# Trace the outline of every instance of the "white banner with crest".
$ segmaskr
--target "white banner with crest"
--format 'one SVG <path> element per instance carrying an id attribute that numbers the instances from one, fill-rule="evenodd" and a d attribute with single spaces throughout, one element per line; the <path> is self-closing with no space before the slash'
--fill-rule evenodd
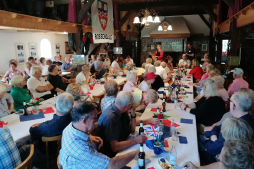
<path id="1" fill-rule="evenodd" d="M 94 43 L 114 43 L 114 33 L 113 14 L 113 9 L 112 0 L 95 0 L 91 8 L 92 22 L 92 30 Z"/>

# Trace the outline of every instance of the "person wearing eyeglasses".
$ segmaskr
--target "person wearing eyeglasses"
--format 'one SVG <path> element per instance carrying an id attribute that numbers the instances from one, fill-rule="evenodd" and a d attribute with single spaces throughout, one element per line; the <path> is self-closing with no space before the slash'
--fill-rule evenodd
<path id="1" fill-rule="evenodd" d="M 145 140 L 145 135 L 140 135 L 132 139 L 126 140 L 130 133 L 135 131 L 136 123 L 136 114 L 133 108 L 133 96 L 131 92 L 127 91 L 120 91 L 117 95 L 115 102 L 108 106 L 102 113 L 98 121 L 96 131 L 96 135 L 102 138 L 104 145 L 99 151 L 111 158 L 115 156 L 118 152 L 125 149 L 137 144 L 143 143 Z"/>
<path id="2" fill-rule="evenodd" d="M 56 104 L 56 114 L 54 114 L 53 119 L 42 123 L 35 124 L 31 126 L 29 131 L 31 136 L 31 139 L 34 143 L 36 149 L 35 150 L 34 158 L 33 159 L 33 163 L 36 167 L 40 168 L 44 168 L 47 166 L 44 166 L 46 162 L 45 154 L 46 154 L 45 148 L 45 144 L 42 142 L 41 138 L 44 137 L 50 137 L 62 135 L 62 133 L 65 128 L 65 127 L 69 125 L 71 121 L 71 112 L 73 108 L 74 103 L 74 99 L 72 95 L 68 93 L 63 93 L 57 97 Z M 56 150 L 57 147 L 55 143 L 52 143 L 52 149 L 51 154 L 56 153 L 57 149 Z"/>
<path id="3" fill-rule="evenodd" d="M 111 158 L 97 151 L 107 146 L 104 140 L 97 136 L 93 136 L 90 134 L 95 128 L 95 124 L 97 121 L 97 108 L 95 104 L 90 102 L 81 102 L 76 104 L 75 103 L 72 113 L 72 122 L 64 129 L 62 137 L 62 146 L 60 151 L 59 160 L 60 165 L 65 169 L 80 168 L 89 169 L 102 168 L 100 169 L 122 168 L 132 160 L 133 160 L 135 156 L 139 154 L 139 150 L 134 151 L 127 154 Z M 111 131 L 112 133 L 117 132 L 117 126 L 115 126 L 116 129 Z M 98 145 L 98 150 L 96 149 L 95 144 Z"/>
<path id="4" fill-rule="evenodd" d="M 234 94 L 233 93 L 237 91 L 242 88 L 249 88 L 249 86 L 248 82 L 246 82 L 243 78 L 243 73 L 244 73 L 242 69 L 240 68 L 236 68 L 232 70 L 229 72 L 233 72 L 233 78 L 234 78 L 233 82 L 229 85 L 228 89 L 228 93 L 230 97 Z"/>
<path id="5" fill-rule="evenodd" d="M 252 100 L 250 95 L 245 91 L 239 91 L 234 93 L 232 97 L 230 99 L 230 112 L 233 117 L 244 120 L 253 131 L 254 129 L 254 122 L 251 115 L 250 116 L 249 111 L 252 105 Z M 204 146 L 206 150 L 206 152 L 212 156 L 211 158 L 215 156 L 217 154 L 219 154 L 223 146 L 224 142 L 226 138 L 223 137 L 222 130 L 222 126 L 224 125 L 217 125 L 219 126 L 215 126 L 211 131 L 208 127 L 204 129 L 205 133 L 205 136 L 210 139 L 205 141 Z M 226 127 L 228 125 L 225 125 L 225 129 Z"/>
<path id="6" fill-rule="evenodd" d="M 252 128 L 249 125 L 246 121 L 240 118 L 227 118 L 223 123 L 221 132 L 223 136 L 225 139 L 222 144 L 221 150 L 215 157 L 215 162 L 205 166 L 196 167 L 191 161 L 187 162 L 182 165 L 182 168 L 189 169 L 232 169 L 230 168 L 239 169 L 253 169 L 254 165 L 253 161 L 254 155 L 253 132 Z"/>

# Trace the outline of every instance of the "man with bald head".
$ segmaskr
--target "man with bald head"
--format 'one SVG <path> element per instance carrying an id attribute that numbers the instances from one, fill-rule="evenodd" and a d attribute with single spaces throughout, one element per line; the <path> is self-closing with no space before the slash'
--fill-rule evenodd
<path id="1" fill-rule="evenodd" d="M 70 57 L 66 57 L 65 60 L 65 64 L 64 62 L 61 68 L 61 71 L 64 72 L 69 72 L 73 70 L 73 65 L 70 63 L 71 61 Z"/>
<path id="2" fill-rule="evenodd" d="M 154 68 L 156 68 L 156 73 L 155 74 L 160 76 L 163 80 L 167 79 L 167 74 L 165 69 L 166 67 L 166 62 L 162 62 L 161 61 L 160 66 Z"/>

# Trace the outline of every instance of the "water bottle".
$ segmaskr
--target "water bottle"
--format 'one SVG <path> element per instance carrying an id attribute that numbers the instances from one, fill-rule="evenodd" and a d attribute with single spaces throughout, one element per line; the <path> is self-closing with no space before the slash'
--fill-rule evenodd
<path id="1" fill-rule="evenodd" d="M 174 137 L 176 131 L 175 127 L 174 120 L 171 120 L 170 131 L 170 136 L 173 137 Z"/>
<path id="2" fill-rule="evenodd" d="M 174 145 L 173 145 L 171 150 L 170 153 L 170 163 L 173 168 L 174 168 L 175 165 L 176 167 L 177 156 L 176 149 Z"/>

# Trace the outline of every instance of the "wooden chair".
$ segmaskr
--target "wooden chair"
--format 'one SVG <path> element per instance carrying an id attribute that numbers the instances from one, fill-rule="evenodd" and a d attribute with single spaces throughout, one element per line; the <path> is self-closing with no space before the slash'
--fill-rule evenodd
<path id="1" fill-rule="evenodd" d="M 96 101 L 94 100 L 98 99 L 98 104 L 101 105 L 101 101 L 104 97 L 105 96 L 105 92 L 104 92 L 100 95 L 96 96 L 92 96 L 93 100 Z M 99 110 L 97 114 L 98 115 L 100 115 L 102 112 L 100 107 Z"/>
<path id="2" fill-rule="evenodd" d="M 140 75 L 138 75 L 138 84 L 140 84 L 140 81 L 141 77 L 145 74 L 143 73 Z"/>
<path id="3" fill-rule="evenodd" d="M 32 169 L 32 159 L 34 152 L 34 146 L 32 143 L 30 146 L 30 153 L 28 157 L 27 157 L 25 161 L 24 161 L 15 168 L 16 169 Z"/>
<path id="4" fill-rule="evenodd" d="M 58 169 L 62 169 L 62 167 L 60 163 L 59 162 L 59 156 L 58 154 L 57 161 L 57 165 Z"/>
<path id="5" fill-rule="evenodd" d="M 59 154 L 59 152 L 61 148 L 61 141 L 62 135 L 58 135 L 60 136 L 48 137 L 42 137 L 42 141 L 45 142 L 46 142 L 46 153 L 47 167 L 48 169 L 50 168 L 49 149 L 49 145 L 48 143 L 53 141 L 57 141 L 58 146 L 56 156 L 56 158 Z"/>
<path id="6" fill-rule="evenodd" d="M 124 80 L 124 82 L 118 85 L 119 91 L 122 91 L 124 86 L 126 82 Z"/>

